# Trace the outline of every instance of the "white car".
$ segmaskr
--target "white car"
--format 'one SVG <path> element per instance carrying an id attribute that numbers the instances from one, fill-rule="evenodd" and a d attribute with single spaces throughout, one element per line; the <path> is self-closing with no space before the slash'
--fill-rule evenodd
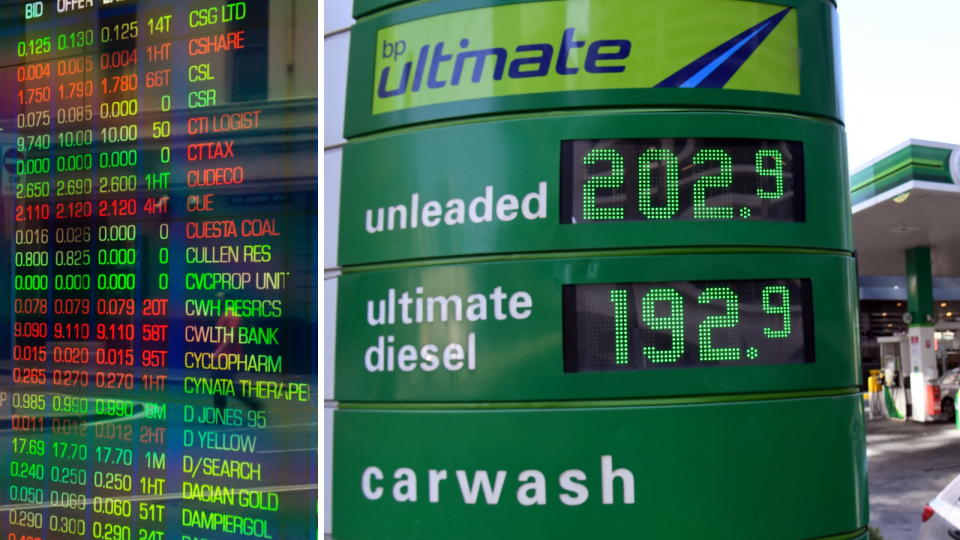
<path id="1" fill-rule="evenodd" d="M 954 368 L 946 373 L 940 378 L 939 383 L 941 390 L 941 409 L 943 414 L 948 421 L 955 418 L 956 405 L 955 399 L 960 388 L 960 368 Z"/>
<path id="2" fill-rule="evenodd" d="M 919 536 L 919 540 L 960 540 L 960 475 L 952 481 L 932 500 L 925 507 L 922 514 L 922 522 Z"/>

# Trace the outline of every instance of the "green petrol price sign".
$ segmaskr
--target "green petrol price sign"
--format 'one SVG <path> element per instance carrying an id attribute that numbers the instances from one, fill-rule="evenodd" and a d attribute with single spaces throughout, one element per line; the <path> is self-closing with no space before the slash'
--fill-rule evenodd
<path id="1" fill-rule="evenodd" d="M 864 540 L 868 515 L 856 287 L 834 4 L 820 0 L 548 0 L 438 0 L 427 2 L 356 0 L 351 43 L 340 205 L 334 385 L 333 538 L 340 540 L 561 537 L 680 538 L 708 535 L 719 539 Z"/>

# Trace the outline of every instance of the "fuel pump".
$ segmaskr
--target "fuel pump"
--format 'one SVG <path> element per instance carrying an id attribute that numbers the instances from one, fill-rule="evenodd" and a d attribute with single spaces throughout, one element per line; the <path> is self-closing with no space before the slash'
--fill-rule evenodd
<path id="1" fill-rule="evenodd" d="M 882 393 L 888 414 L 891 418 L 904 419 L 908 418 L 912 413 L 911 378 L 908 370 L 904 371 L 904 359 L 910 358 L 909 340 L 908 336 L 877 337 L 881 349 L 883 381 Z"/>

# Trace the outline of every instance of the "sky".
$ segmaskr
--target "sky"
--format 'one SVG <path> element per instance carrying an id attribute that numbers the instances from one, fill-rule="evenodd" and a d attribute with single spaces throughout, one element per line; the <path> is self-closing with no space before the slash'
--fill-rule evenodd
<path id="1" fill-rule="evenodd" d="M 851 170 L 910 138 L 960 144 L 960 0 L 837 0 L 840 26 L 846 127 Z"/>

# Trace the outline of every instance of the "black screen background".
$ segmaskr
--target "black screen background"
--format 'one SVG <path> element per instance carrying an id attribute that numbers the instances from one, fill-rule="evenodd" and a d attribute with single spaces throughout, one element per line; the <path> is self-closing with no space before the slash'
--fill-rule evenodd
<path id="1" fill-rule="evenodd" d="M 303 64 L 317 43 L 296 38 L 271 47 L 269 35 L 288 31 L 268 0 L 246 0 L 246 18 L 191 27 L 189 13 L 227 5 L 216 1 L 122 0 L 69 3 L 75 7 L 62 13 L 48 0 L 41 18 L 24 20 L 24 1 L 0 4 L 0 152 L 3 156 L 2 248 L 9 262 L 0 266 L 7 287 L 0 292 L 7 332 L 0 334 L 0 410 L 5 428 L 0 439 L 0 457 L 18 466 L 0 474 L 0 504 L 16 512 L 0 513 L 0 532 L 21 538 L 224 538 L 265 533 L 275 538 L 317 537 L 317 439 L 318 137 L 316 68 Z M 215 369 L 197 365 L 197 357 L 220 354 L 269 359 L 278 370 Z M 243 32 L 243 47 L 191 55 L 191 41 Z M 312 72 L 312 83 L 277 94 L 268 69 L 281 61 L 290 80 Z M 251 277 L 242 289 L 223 285 L 197 288 L 193 277 L 217 273 Z M 215 179 L 216 169 L 243 169 L 243 183 L 189 184 L 190 173 Z M 50 158 L 48 174 L 17 174 L 15 162 Z M 18 42 L 49 37 L 50 53 L 18 55 Z M 140 104 L 135 115 L 101 115 L 101 106 L 133 100 Z M 56 193 L 63 181 L 91 178 L 93 189 L 81 194 Z M 137 188 L 100 190 L 100 179 L 137 176 Z M 137 152 L 137 162 L 101 167 L 99 157 L 117 152 Z M 17 198 L 17 186 L 49 182 L 50 196 Z M 93 166 L 57 171 L 56 159 L 92 155 Z M 135 239 L 99 238 L 100 227 L 135 227 Z M 135 264 L 100 262 L 99 252 L 135 251 Z M 88 130 L 93 134 L 92 144 L 59 146 L 59 136 Z M 133 140 L 105 140 L 103 131 L 133 125 L 140 129 Z M 61 48 L 57 38 L 90 31 L 91 45 Z M 98 277 L 135 275 L 134 288 L 98 285 Z M 87 350 L 90 360 L 69 362 L 54 358 L 55 349 Z M 19 68 L 49 63 L 51 76 L 23 80 Z M 42 290 L 26 290 L 10 285 L 17 277 L 48 278 Z M 50 217 L 16 219 L 24 205 L 48 205 Z M 58 121 L 58 110 L 90 107 L 91 114 L 78 121 Z M 15 265 L 18 253 L 47 253 L 44 265 Z M 18 148 L 18 138 L 50 135 L 49 147 Z M 50 101 L 21 101 L 18 92 L 49 88 Z M 45 312 L 19 310 L 16 300 L 44 300 Z M 58 62 L 80 61 L 90 69 L 58 74 Z M 51 123 L 20 122 L 20 115 L 48 111 Z M 271 318 L 247 307 L 265 302 L 283 309 Z M 116 513 L 94 508 L 96 498 L 121 501 Z M 57 287 L 68 276 L 87 276 L 90 285 Z M 112 54 L 136 51 L 137 61 L 114 65 Z M 47 231 L 41 242 L 17 242 L 26 231 Z M 243 222 L 267 224 L 271 230 L 244 235 Z M 47 353 L 44 361 L 22 360 L 24 347 Z M 216 341 L 214 327 L 233 327 L 233 340 Z M 92 94 L 70 96 L 71 85 L 89 84 Z M 138 36 L 122 37 L 122 25 L 138 22 Z M 257 338 L 240 342 L 240 328 L 257 330 Z M 150 31 L 163 17 L 171 17 L 168 31 Z M 46 325 L 44 335 L 23 334 L 27 326 Z M 61 255 L 67 251 L 90 255 L 77 263 Z M 206 65 L 211 79 L 198 79 L 194 67 Z M 204 102 L 198 93 L 216 89 L 216 101 Z M 87 301 L 81 310 L 59 309 L 68 302 Z M 246 127 L 229 124 L 240 117 L 252 121 Z M 300 17 L 300 30 L 319 21 Z M 231 150 L 212 157 L 209 150 L 218 146 Z M 293 385 L 307 392 L 299 396 L 286 393 Z M 226 302 L 234 302 L 241 310 L 227 313 Z M 116 77 L 126 77 L 127 86 L 114 86 Z M 67 325 L 89 333 L 66 334 Z M 220 307 L 199 314 L 197 305 Z M 229 221 L 237 234 L 223 234 Z M 227 516 L 211 527 L 212 515 Z M 97 362 L 98 352 L 113 361 Z M 70 229 L 81 236 L 56 234 Z"/>

